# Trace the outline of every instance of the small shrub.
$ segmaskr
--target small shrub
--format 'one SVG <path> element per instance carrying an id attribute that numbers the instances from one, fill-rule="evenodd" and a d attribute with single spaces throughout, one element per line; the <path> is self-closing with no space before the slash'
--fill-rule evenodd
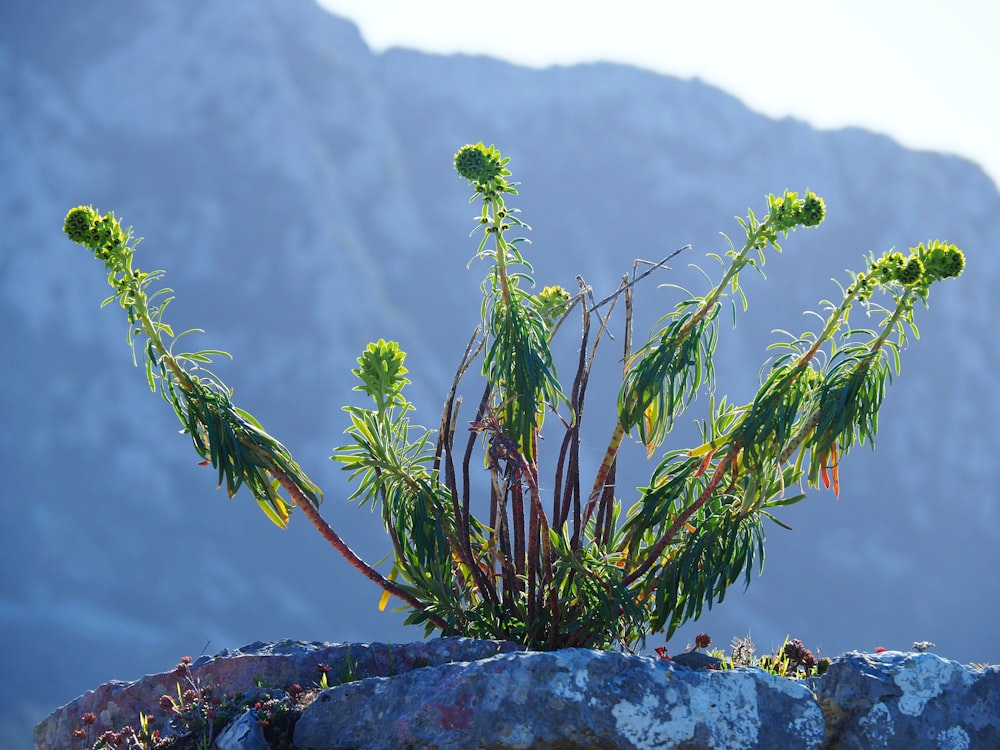
<path id="1" fill-rule="evenodd" d="M 682 291 L 642 345 L 632 348 L 632 312 L 637 285 L 669 260 L 632 274 L 599 303 L 583 280 L 575 294 L 553 285 L 536 292 L 521 218 L 506 200 L 517 193 L 507 158 L 478 142 L 457 152 L 454 166 L 472 188 L 481 238 L 472 260 L 485 267 L 481 321 L 459 364 L 437 431 L 412 424 L 413 406 L 404 394 L 408 373 L 399 343 L 379 339 L 363 350 L 354 373 L 370 404 L 346 407 L 348 442 L 333 453 L 356 485 L 350 499 L 380 510 L 392 547 L 392 565 L 386 576 L 356 555 L 318 513 L 322 495 L 281 443 L 231 400 L 232 392 L 207 367 L 222 351 L 175 352 L 179 339 L 163 318 L 172 292 L 155 286 L 163 271 L 143 272 L 133 265 L 137 242 L 115 217 L 81 205 L 67 213 L 64 231 L 105 263 L 114 301 L 126 311 L 135 359 L 143 359 L 148 383 L 172 405 L 198 453 L 232 496 L 245 485 L 274 524 L 285 527 L 292 506 L 298 507 L 337 550 L 384 591 L 381 608 L 395 595 L 411 610 L 407 621 L 441 633 L 515 640 L 537 650 L 572 646 L 635 649 L 651 630 L 671 634 L 763 564 L 764 521 L 775 521 L 777 509 L 801 501 L 806 487 L 826 487 L 839 495 L 841 461 L 856 444 L 874 444 L 879 409 L 914 321 L 914 302 L 926 303 L 933 283 L 962 274 L 965 259 L 958 247 L 937 241 L 868 258 L 835 300 L 822 302 L 821 327 L 774 343 L 755 398 L 745 405 L 710 396 L 698 446 L 656 453 L 697 392 L 714 390 L 713 364 L 720 313 L 728 301 L 735 315 L 747 306 L 739 275 L 749 267 L 762 274 L 765 262 L 794 229 L 817 227 L 825 217 L 824 201 L 811 192 L 767 196 L 765 214 L 738 219 L 745 239 L 714 258 L 722 274 L 702 297 Z M 624 371 L 616 398 L 617 420 L 592 482 L 581 476 L 581 433 L 591 365 L 618 303 L 624 305 Z M 649 477 L 627 501 L 618 496 L 637 482 L 617 482 L 618 449 L 631 434 L 655 462 Z M 579 359 L 570 379 L 558 377 L 549 345 L 578 320 Z M 481 355 L 473 413 L 462 417 L 460 389 Z M 546 438 L 559 444 L 554 463 L 543 472 L 537 447 L 544 425 L 554 426 Z M 473 504 L 473 478 L 486 472 L 487 495 Z M 872 328 L 850 326 L 851 311 L 861 307 Z M 802 669 L 807 656 L 784 655 Z"/>

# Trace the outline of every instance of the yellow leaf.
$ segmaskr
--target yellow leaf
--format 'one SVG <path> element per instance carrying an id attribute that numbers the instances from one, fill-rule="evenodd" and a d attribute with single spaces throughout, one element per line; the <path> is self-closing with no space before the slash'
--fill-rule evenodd
<path id="1" fill-rule="evenodd" d="M 378 608 L 380 612 L 383 612 L 389 601 L 391 594 L 388 590 L 385 590 L 382 595 L 379 601 Z M 387 577 L 389 581 L 394 581 L 396 578 L 399 570 L 394 566 L 390 571 Z"/>
<path id="2" fill-rule="evenodd" d="M 687 455 L 690 457 L 698 457 L 715 451 L 718 447 L 718 443 L 715 441 L 709 441 L 698 447 L 688 451 Z"/>

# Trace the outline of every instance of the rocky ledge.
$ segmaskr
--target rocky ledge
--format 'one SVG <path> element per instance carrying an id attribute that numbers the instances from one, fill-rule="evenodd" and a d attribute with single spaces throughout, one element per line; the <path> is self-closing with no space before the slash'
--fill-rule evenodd
<path id="1" fill-rule="evenodd" d="M 848 653 L 833 659 L 825 675 L 807 680 L 789 680 L 755 669 L 696 669 L 663 659 L 577 649 L 526 653 L 513 643 L 445 638 L 413 644 L 258 643 L 195 661 L 182 681 L 179 670 L 148 676 L 134 683 L 111 682 L 55 711 L 35 728 L 35 750 L 81 747 L 71 736 L 89 712 L 88 737 L 126 725 L 139 726 L 139 713 L 154 712 L 153 727 L 168 732 L 160 700 L 189 688 L 188 678 L 215 695 L 238 696 L 263 689 L 332 685 L 319 691 L 298 718 L 292 741 L 301 750 L 374 750 L 404 748 L 511 750 L 667 749 L 700 750 L 804 749 L 853 750 L 862 748 L 960 750 L 1000 747 L 1000 667 L 973 668 L 926 653 Z M 266 750 L 253 707 L 217 735 L 216 745 L 224 750 Z"/>

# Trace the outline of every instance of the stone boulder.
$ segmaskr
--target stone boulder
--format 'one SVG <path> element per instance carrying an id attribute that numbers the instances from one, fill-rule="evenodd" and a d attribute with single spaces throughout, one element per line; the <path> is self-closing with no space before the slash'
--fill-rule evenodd
<path id="1" fill-rule="evenodd" d="M 259 722 L 257 712 L 252 709 L 244 713 L 226 727 L 215 740 L 215 750 L 270 750 Z"/>
<path id="2" fill-rule="evenodd" d="M 694 670 L 661 659 L 579 649 L 567 649 L 555 652 L 510 653 L 471 663 L 444 664 L 392 677 L 366 679 L 324 690 L 300 717 L 295 732 L 295 745 L 304 750 L 390 750 L 431 747 L 440 750 L 597 750 L 671 748 L 687 750 L 820 749 L 824 740 L 824 722 L 821 710 L 803 684 L 755 670 Z"/>
<path id="3" fill-rule="evenodd" d="M 892 651 L 873 655 L 853 652 L 836 657 L 823 677 L 815 681 L 817 697 L 824 711 L 827 725 L 827 748 L 839 750 L 866 750 L 873 748 L 888 750 L 973 750 L 977 748 L 1000 748 L 1000 666 L 978 669 L 947 660 L 930 653 L 908 653 Z"/>
<path id="4" fill-rule="evenodd" d="M 214 656 L 205 656 L 191 663 L 191 674 L 201 687 L 211 686 L 218 695 L 241 695 L 262 684 L 283 688 L 297 683 L 306 688 L 317 684 L 321 676 L 319 665 L 328 666 L 327 679 L 329 684 L 370 676 L 400 674 L 413 669 L 451 662 L 467 662 L 522 648 L 514 643 L 460 638 L 442 638 L 409 644 L 347 644 L 313 643 L 287 640 L 274 643 L 257 642 L 234 650 L 227 649 Z M 154 729 L 164 729 L 164 717 L 158 708 L 161 695 L 177 695 L 178 682 L 188 688 L 175 669 L 131 682 L 113 681 L 98 687 L 55 711 L 34 728 L 35 750 L 61 750 L 79 745 L 71 740 L 71 732 L 81 726 L 82 715 L 91 711 L 98 719 L 90 729 L 95 737 L 105 730 L 115 730 L 125 725 L 139 727 L 139 712 L 155 714 Z"/>
<path id="5" fill-rule="evenodd" d="M 685 654 L 671 660 L 577 649 L 529 653 L 512 643 L 443 638 L 410 644 L 257 643 L 196 660 L 190 666 L 190 679 L 220 695 L 242 696 L 250 707 L 228 727 L 218 726 L 217 744 L 235 750 L 267 750 L 252 708 L 264 693 L 285 695 L 294 684 L 315 689 L 324 671 L 330 688 L 317 693 L 295 724 L 294 741 L 301 750 L 374 750 L 378 748 L 461 748 L 490 750 L 583 750 L 588 748 L 680 750 L 768 748 L 830 750 L 969 750 L 1000 748 L 1000 667 L 973 668 L 926 653 L 844 654 L 833 659 L 825 675 L 807 680 L 786 680 L 755 669 L 719 670 L 705 654 Z M 159 698 L 187 686 L 188 674 L 182 669 L 149 676 L 132 683 L 110 682 L 59 709 L 35 727 L 36 750 L 57 750 L 83 747 L 71 734 L 87 712 L 97 716 L 88 736 L 138 723 L 139 712 L 154 714 L 154 727 L 168 733 Z"/>

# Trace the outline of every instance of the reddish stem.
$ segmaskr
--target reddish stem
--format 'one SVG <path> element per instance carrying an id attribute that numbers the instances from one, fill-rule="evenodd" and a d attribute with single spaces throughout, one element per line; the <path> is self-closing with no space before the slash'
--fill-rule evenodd
<path id="1" fill-rule="evenodd" d="M 688 521 L 692 515 L 700 509 L 710 498 L 718 486 L 729 467 L 738 455 L 740 448 L 739 443 L 734 443 L 731 449 L 723 460 L 719 463 L 705 488 L 697 500 L 686 508 L 679 514 L 670 527 L 651 549 L 646 558 L 637 568 L 623 577 L 622 585 L 627 586 L 646 573 L 663 552 L 665 548 Z"/>
<path id="2" fill-rule="evenodd" d="M 383 576 L 355 553 L 329 525 L 318 512 L 316 508 L 305 496 L 291 477 L 279 468 L 272 465 L 269 469 L 294 503 L 298 506 L 326 540 L 347 559 L 350 564 L 386 591 L 402 600 L 415 609 L 422 610 L 426 609 L 426 605 L 414 596 Z M 446 631 L 448 627 L 447 622 L 438 616 L 430 615 L 428 619 L 439 629 Z"/>
<path id="3" fill-rule="evenodd" d="M 583 520 L 584 525 L 588 522 L 598 501 L 602 496 L 612 467 L 616 460 L 619 448 L 626 432 L 619 421 L 615 424 L 615 429 L 599 468 L 584 511 Z"/>

